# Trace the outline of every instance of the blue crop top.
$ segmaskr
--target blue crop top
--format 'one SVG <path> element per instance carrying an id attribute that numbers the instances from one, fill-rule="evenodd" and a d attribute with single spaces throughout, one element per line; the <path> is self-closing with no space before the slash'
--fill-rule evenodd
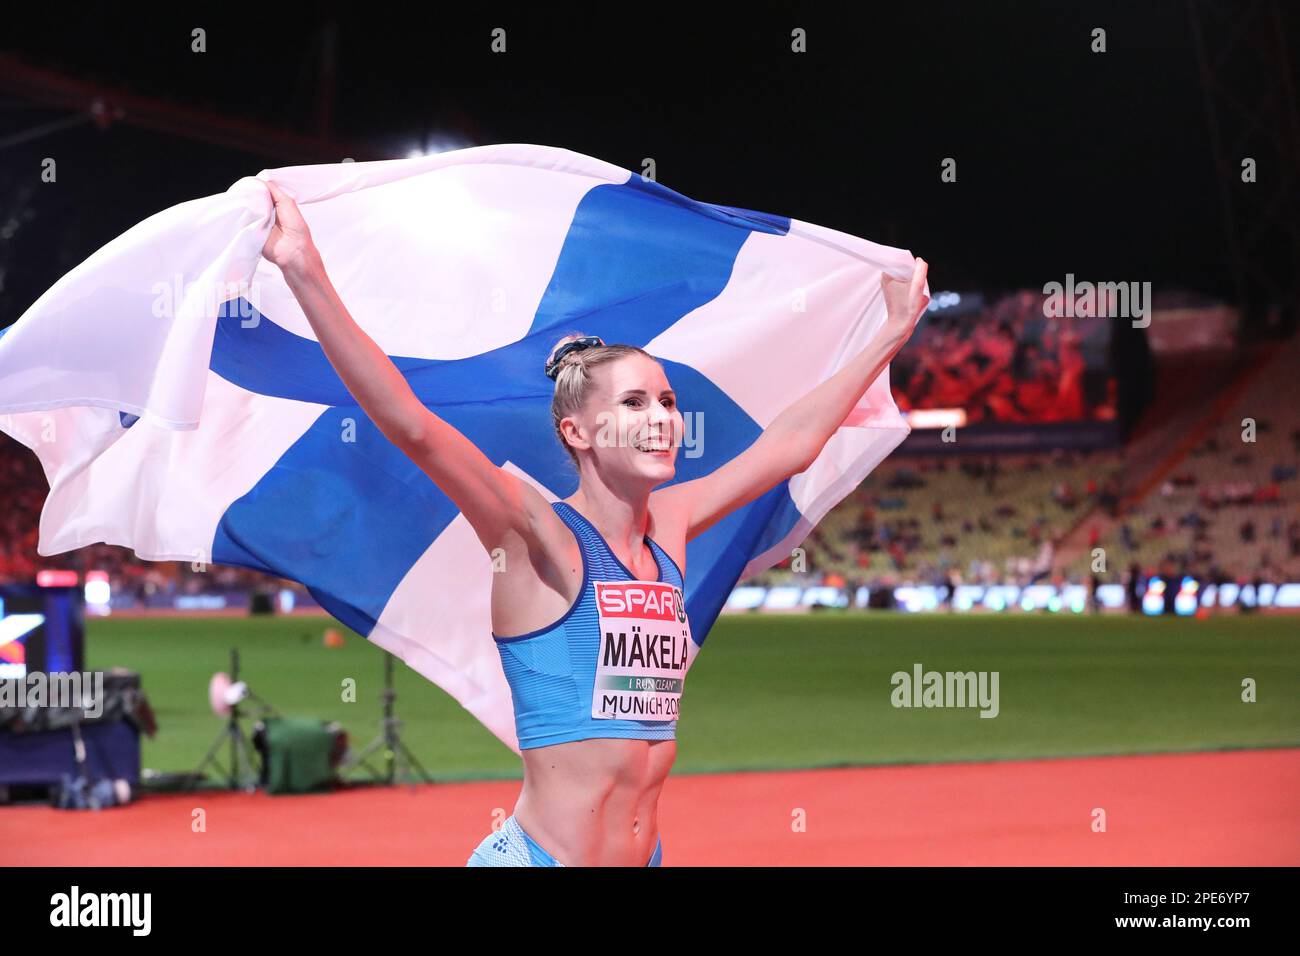
<path id="1" fill-rule="evenodd" d="M 699 648 L 692 640 L 684 602 L 684 582 L 680 569 L 658 544 L 646 537 L 659 569 L 658 581 L 639 581 L 615 556 L 600 532 L 569 504 L 556 500 L 551 506 L 575 534 L 583 557 L 583 583 L 577 600 L 561 618 L 548 627 L 514 637 L 494 637 L 511 691 L 519 746 L 526 749 L 592 738 L 673 740 L 684 677 Z"/>

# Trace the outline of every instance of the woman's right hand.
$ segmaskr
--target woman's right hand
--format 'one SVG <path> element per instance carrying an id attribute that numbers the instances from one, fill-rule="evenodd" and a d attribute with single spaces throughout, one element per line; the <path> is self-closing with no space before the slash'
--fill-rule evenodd
<path id="1" fill-rule="evenodd" d="M 924 294 L 929 264 L 920 258 L 915 258 L 913 276 L 910 281 L 896 279 L 885 272 L 881 273 L 881 283 L 887 309 L 886 325 L 902 343 L 906 343 L 929 304 L 930 298 Z"/>
<path id="2" fill-rule="evenodd" d="M 309 265 L 317 255 L 308 227 L 294 199 L 273 183 L 266 180 L 266 185 L 273 198 L 276 220 L 262 251 L 262 255 L 284 271 Z"/>

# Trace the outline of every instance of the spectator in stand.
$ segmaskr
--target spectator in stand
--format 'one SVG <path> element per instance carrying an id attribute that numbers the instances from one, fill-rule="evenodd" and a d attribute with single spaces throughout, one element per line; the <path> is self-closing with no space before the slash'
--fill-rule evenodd
<path id="1" fill-rule="evenodd" d="M 1123 546 L 1126 550 L 1131 552 L 1137 550 L 1137 544 L 1133 536 L 1132 530 L 1126 521 L 1121 527 L 1121 539 Z"/>
<path id="2" fill-rule="evenodd" d="M 1141 591 L 1143 583 L 1141 569 L 1138 563 L 1134 562 L 1129 565 L 1128 578 L 1126 584 L 1128 603 L 1128 608 L 1131 613 L 1141 613 Z"/>
<path id="3" fill-rule="evenodd" d="M 1107 514 L 1112 518 L 1117 517 L 1119 501 L 1119 494 L 1118 487 L 1114 479 L 1108 479 L 1102 490 L 1100 497 L 1100 503 Z"/>

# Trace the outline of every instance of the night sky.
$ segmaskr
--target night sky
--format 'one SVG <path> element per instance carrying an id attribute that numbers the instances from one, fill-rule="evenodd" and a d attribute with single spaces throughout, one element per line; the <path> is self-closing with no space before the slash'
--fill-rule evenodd
<path id="1" fill-rule="evenodd" d="M 659 182 L 695 199 L 792 216 L 907 249 L 930 260 L 932 290 L 1033 288 L 1071 272 L 1081 279 L 1153 282 L 1157 292 L 1176 285 L 1216 295 L 1231 295 L 1223 217 L 1187 6 L 1178 0 L 1133 3 L 907 3 L 883 12 L 843 12 L 831 6 L 747 5 L 728 15 L 711 7 L 625 4 L 526 12 L 485 4 L 460 15 L 434 3 L 372 18 L 351 5 L 338 14 L 331 134 L 399 158 L 423 136 L 454 135 L 474 144 L 525 142 L 565 147 L 638 171 L 645 156 L 655 158 Z M 102 10 L 79 12 L 61 5 L 7 30 L 2 48 L 33 64 L 188 106 L 305 133 L 317 122 L 320 31 L 327 14 L 230 13 L 228 6 L 162 17 Z M 104 131 L 86 124 L 0 150 L 0 326 L 11 322 L 64 272 L 138 221 L 174 203 L 224 190 L 239 177 L 297 162 L 282 156 L 253 154 L 116 124 Z M 0 92 L 0 140 L 67 115 Z M 1299 4 L 1284 3 L 1294 67 Z M 40 160 L 49 155 L 58 161 L 58 183 L 40 183 Z M 207 28 L 208 53 L 190 53 L 190 29 Z M 793 27 L 807 29 L 808 54 L 789 52 Z M 1090 53 L 1091 29 L 1106 27 L 1108 53 Z M 490 52 L 490 30 L 507 29 L 507 54 Z M 940 182 L 942 158 L 957 159 L 958 183 Z"/>

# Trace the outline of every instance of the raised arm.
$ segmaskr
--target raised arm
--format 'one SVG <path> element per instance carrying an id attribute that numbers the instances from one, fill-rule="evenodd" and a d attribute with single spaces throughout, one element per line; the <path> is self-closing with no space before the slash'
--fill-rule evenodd
<path id="1" fill-rule="evenodd" d="M 275 202 L 276 222 L 262 252 L 281 272 L 308 319 L 325 354 L 351 394 L 385 436 L 412 459 L 459 507 L 487 550 L 535 540 L 535 522 L 553 519 L 551 508 L 534 488 L 495 465 L 462 433 L 427 409 L 418 399 L 389 357 L 353 320 L 330 281 L 297 204 L 278 185 L 266 183 Z"/>
<path id="2" fill-rule="evenodd" d="M 779 414 L 748 449 L 706 476 L 675 485 L 654 493 L 656 511 L 685 526 L 687 542 L 736 509 L 742 507 L 785 480 L 807 469 L 868 389 L 908 339 L 930 299 L 924 293 L 928 265 L 918 257 L 910 282 L 882 275 L 882 287 L 887 307 L 887 318 L 879 334 L 853 360 Z"/>

